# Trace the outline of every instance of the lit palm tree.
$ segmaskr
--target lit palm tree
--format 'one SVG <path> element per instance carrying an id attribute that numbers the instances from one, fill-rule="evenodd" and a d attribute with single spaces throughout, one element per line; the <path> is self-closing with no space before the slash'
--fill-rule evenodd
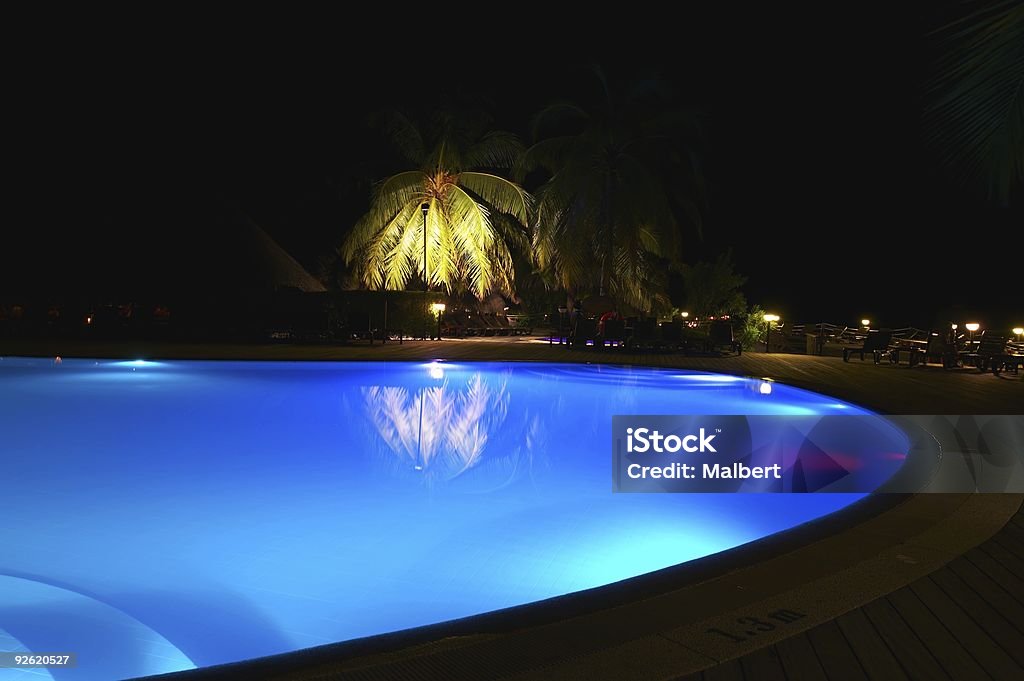
<path id="1" fill-rule="evenodd" d="M 528 250 L 526 230 L 533 198 L 518 185 L 493 172 L 513 167 L 522 147 L 510 132 L 486 131 L 485 120 L 459 118 L 437 113 L 427 128 L 421 129 L 400 113 L 392 112 L 386 116 L 386 131 L 399 152 L 417 168 L 388 177 L 376 188 L 371 208 L 355 226 L 340 251 L 347 265 L 354 265 L 361 282 L 370 289 L 403 289 L 415 275 L 432 286 L 443 287 L 449 292 L 468 290 L 481 299 L 492 291 L 512 293 L 514 285 L 513 253 L 517 249 Z"/>
<path id="2" fill-rule="evenodd" d="M 675 216 L 678 211 L 700 230 L 700 211 L 694 198 L 700 194 L 701 178 L 695 155 L 688 150 L 683 140 L 695 138 L 696 122 L 686 112 L 647 105 L 662 97 L 655 80 L 638 83 L 622 97 L 615 97 L 601 69 L 593 69 L 602 92 L 601 105 L 590 110 L 569 101 L 549 106 L 536 117 L 535 134 L 551 123 L 574 127 L 575 133 L 541 139 L 526 152 L 521 171 L 527 172 L 540 167 L 552 175 L 539 191 L 532 248 L 539 269 L 549 281 L 573 293 L 593 287 L 639 309 L 650 310 L 668 304 L 665 288 L 667 266 L 681 263 L 681 239 Z"/>

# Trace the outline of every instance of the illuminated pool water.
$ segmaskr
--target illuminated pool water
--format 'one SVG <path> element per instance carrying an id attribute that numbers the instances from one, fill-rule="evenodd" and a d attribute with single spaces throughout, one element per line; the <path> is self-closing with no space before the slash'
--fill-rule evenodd
<path id="1" fill-rule="evenodd" d="M 132 362 L 3 358 L 0 368 L 0 649 L 78 653 L 77 669 L 51 672 L 55 679 L 112 679 L 241 660 L 466 616 L 594 587 L 722 551 L 836 511 L 863 496 L 851 494 L 763 495 L 611 494 L 610 432 L 612 414 L 809 414 L 864 413 L 835 399 L 776 384 L 696 372 L 558 364 Z M 25 672 L 0 669 L 0 679 L 27 679 Z M 894 471 L 879 470 L 879 483 Z"/>

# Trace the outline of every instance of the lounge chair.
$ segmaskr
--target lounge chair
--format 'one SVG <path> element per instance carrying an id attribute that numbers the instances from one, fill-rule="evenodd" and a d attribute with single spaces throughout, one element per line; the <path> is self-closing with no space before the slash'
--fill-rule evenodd
<path id="1" fill-rule="evenodd" d="M 684 347 L 684 342 L 683 328 L 681 323 L 677 321 L 671 321 L 669 322 L 661 322 L 659 325 L 659 330 L 662 341 L 666 347 L 673 349 L 679 349 Z"/>
<path id="2" fill-rule="evenodd" d="M 457 314 L 456 319 L 461 324 L 463 331 L 466 336 L 479 336 L 484 335 L 484 326 L 480 315 L 464 311 Z"/>
<path id="3" fill-rule="evenodd" d="M 620 346 L 625 344 L 626 338 L 625 321 L 620 319 L 607 319 L 604 323 L 602 332 L 599 341 L 602 347 L 606 342 Z"/>
<path id="4" fill-rule="evenodd" d="M 514 331 L 507 317 L 503 314 L 494 314 L 492 318 L 495 328 L 496 335 L 507 336 L 514 335 Z"/>
<path id="5" fill-rule="evenodd" d="M 892 337 L 892 330 L 870 330 L 863 345 L 859 348 L 843 348 L 843 361 L 848 363 L 851 355 L 858 354 L 863 362 L 865 354 L 870 353 L 872 356 L 875 364 L 879 364 L 883 355 L 889 353 L 889 347 Z"/>
<path id="6" fill-rule="evenodd" d="M 484 313 L 482 312 L 477 315 L 479 325 L 478 327 L 479 331 L 478 335 L 489 336 L 493 336 L 497 335 L 498 329 L 498 324 L 494 317 L 493 313 Z"/>
<path id="7" fill-rule="evenodd" d="M 626 345 L 627 349 L 638 348 L 649 348 L 660 344 L 656 320 L 653 318 L 637 318 L 633 324 L 633 333 L 627 338 Z"/>
<path id="8" fill-rule="evenodd" d="M 1005 334 L 994 333 L 988 330 L 983 332 L 977 345 L 972 349 L 961 354 L 961 358 L 964 364 L 972 364 L 981 371 L 990 370 L 997 375 L 1007 368 L 1011 368 L 1014 373 L 1018 373 L 1018 365 L 1024 362 L 1024 356 L 1012 351 L 1009 347 L 1009 337 Z"/>
<path id="9" fill-rule="evenodd" d="M 893 362 L 898 364 L 902 353 L 907 353 L 910 367 L 918 365 L 927 366 L 930 358 L 934 358 L 942 364 L 944 368 L 954 368 L 957 364 L 957 355 L 955 346 L 949 341 L 944 333 L 940 331 L 929 331 L 926 343 L 922 344 L 918 343 L 909 347 L 903 347 L 895 348 L 892 352 Z"/>
<path id="10" fill-rule="evenodd" d="M 711 352 L 723 347 L 738 355 L 742 355 L 742 344 L 735 339 L 734 332 L 732 324 L 726 321 L 712 321 L 708 330 L 708 338 L 706 344 L 707 351 Z"/>
<path id="11" fill-rule="evenodd" d="M 575 347 L 586 347 L 588 341 L 592 341 L 597 342 L 597 321 L 579 314 L 576 318 L 574 327 L 571 332 L 569 339 L 570 346 Z"/>

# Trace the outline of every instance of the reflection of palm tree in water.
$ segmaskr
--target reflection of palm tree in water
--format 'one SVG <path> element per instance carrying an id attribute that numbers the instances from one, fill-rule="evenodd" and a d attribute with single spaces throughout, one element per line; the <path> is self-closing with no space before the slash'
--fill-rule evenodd
<path id="1" fill-rule="evenodd" d="M 510 398 L 505 380 L 488 385 L 480 373 L 474 373 L 462 388 L 455 386 L 447 379 L 439 385 L 412 390 L 402 387 L 371 386 L 363 389 L 364 400 L 370 420 L 388 448 L 414 469 L 424 471 L 431 481 L 451 480 L 478 466 L 483 459 L 490 437 L 506 422 Z M 518 455 L 520 447 L 511 447 L 499 453 L 506 456 Z"/>

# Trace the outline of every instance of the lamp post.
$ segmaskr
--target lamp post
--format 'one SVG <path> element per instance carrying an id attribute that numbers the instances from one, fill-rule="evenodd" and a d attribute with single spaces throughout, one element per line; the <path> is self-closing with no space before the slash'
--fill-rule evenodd
<path id="1" fill-rule="evenodd" d="M 1017 338 L 1017 342 L 1019 345 L 1022 341 L 1022 338 L 1024 338 L 1024 327 L 1016 327 L 1011 330 Z"/>
<path id="2" fill-rule="evenodd" d="M 429 292 L 429 273 L 427 261 L 427 216 L 429 209 L 429 204 L 426 203 L 421 204 L 421 208 L 423 223 L 423 256 L 424 278 L 424 291 Z"/>
<path id="3" fill-rule="evenodd" d="M 564 318 L 565 314 L 569 309 L 565 306 L 558 307 L 559 317 L 559 325 L 558 330 L 559 340 L 559 344 L 562 345 L 564 341 Z"/>
<path id="4" fill-rule="evenodd" d="M 777 321 L 781 318 L 778 315 L 765 313 L 763 318 L 766 323 L 766 353 L 770 353 L 770 334 L 772 326 L 772 323 Z"/>
<path id="5" fill-rule="evenodd" d="M 965 327 L 968 331 L 970 335 L 969 338 L 970 341 L 973 345 L 973 336 L 976 331 L 980 328 L 980 324 L 976 323 L 966 323 Z"/>
<path id="6" fill-rule="evenodd" d="M 869 329 L 870 327 L 870 319 L 865 318 L 861 320 L 861 324 L 866 328 L 864 329 Z"/>
<path id="7" fill-rule="evenodd" d="M 431 305 L 431 309 L 437 316 L 437 340 L 441 340 L 441 315 L 445 310 L 447 306 L 443 303 L 434 303 Z"/>

